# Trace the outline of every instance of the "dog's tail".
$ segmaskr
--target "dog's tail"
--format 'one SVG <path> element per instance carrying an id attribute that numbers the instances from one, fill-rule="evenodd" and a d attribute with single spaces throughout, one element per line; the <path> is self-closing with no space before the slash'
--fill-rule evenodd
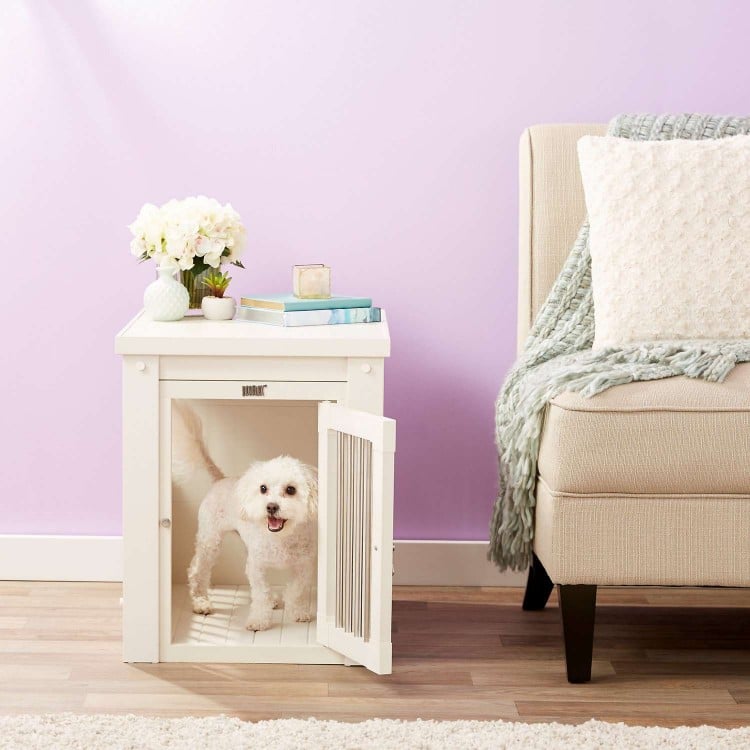
<path id="1" fill-rule="evenodd" d="M 200 418 L 184 401 L 174 400 L 172 415 L 172 480 L 178 484 L 186 484 L 198 471 L 204 471 L 210 476 L 212 481 L 218 481 L 225 476 L 209 455 L 203 436 L 202 424 Z"/>

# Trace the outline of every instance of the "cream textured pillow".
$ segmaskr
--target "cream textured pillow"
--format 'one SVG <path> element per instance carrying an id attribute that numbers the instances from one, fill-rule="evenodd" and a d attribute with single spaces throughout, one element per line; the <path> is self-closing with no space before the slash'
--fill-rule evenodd
<path id="1" fill-rule="evenodd" d="M 696 141 L 684 140 L 638 142 L 612 137 L 583 137 L 577 144 L 590 226 L 590 245 L 595 316 L 595 348 L 652 340 L 750 338 L 750 135 L 740 135 L 721 139 Z"/>

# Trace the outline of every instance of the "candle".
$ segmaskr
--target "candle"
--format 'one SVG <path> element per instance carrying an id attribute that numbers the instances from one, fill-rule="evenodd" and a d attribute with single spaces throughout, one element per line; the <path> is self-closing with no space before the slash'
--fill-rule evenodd
<path id="1" fill-rule="evenodd" d="M 331 297 L 331 268 L 323 264 L 311 264 L 307 265 L 294 265 L 293 270 L 293 286 L 294 296 L 303 299 L 326 299 Z"/>

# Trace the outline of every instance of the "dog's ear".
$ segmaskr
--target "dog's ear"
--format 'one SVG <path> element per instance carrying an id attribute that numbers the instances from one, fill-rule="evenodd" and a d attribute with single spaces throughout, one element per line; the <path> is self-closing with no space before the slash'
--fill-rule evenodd
<path id="1" fill-rule="evenodd" d="M 250 520 L 247 515 L 245 504 L 243 501 L 252 496 L 258 488 L 259 484 L 257 468 L 258 468 L 258 462 L 252 462 L 243 475 L 238 479 L 234 489 L 235 497 L 237 503 L 239 507 L 239 515 L 245 521 Z"/>
<path id="2" fill-rule="evenodd" d="M 307 464 L 303 464 L 302 471 L 308 487 L 308 503 L 311 511 L 317 512 L 318 506 L 318 473 L 316 468 Z"/>

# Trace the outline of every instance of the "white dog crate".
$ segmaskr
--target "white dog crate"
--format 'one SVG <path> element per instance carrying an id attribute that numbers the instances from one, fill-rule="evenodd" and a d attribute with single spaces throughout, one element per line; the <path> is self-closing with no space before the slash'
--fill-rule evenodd
<path id="1" fill-rule="evenodd" d="M 391 350 L 387 322 L 288 329 L 237 321 L 215 322 L 191 317 L 178 322 L 152 322 L 140 314 L 117 335 L 116 351 L 123 356 L 123 509 L 124 524 L 123 647 L 126 662 L 172 661 L 361 664 L 381 674 L 391 671 L 391 627 L 394 421 L 382 417 L 384 360 Z M 244 629 L 251 595 L 244 569 L 246 551 L 237 534 L 226 534 L 212 577 L 212 615 L 194 615 L 186 585 L 186 571 L 193 553 L 198 507 L 210 484 L 209 478 L 179 488 L 172 481 L 172 420 L 175 400 L 185 400 L 202 419 L 206 443 L 213 459 L 228 476 L 240 475 L 252 461 L 288 454 L 319 468 L 317 588 L 309 592 L 317 616 L 313 622 L 286 621 L 284 607 L 274 611 L 272 627 L 256 632 Z M 283 570 L 274 584 L 285 584 Z"/>

